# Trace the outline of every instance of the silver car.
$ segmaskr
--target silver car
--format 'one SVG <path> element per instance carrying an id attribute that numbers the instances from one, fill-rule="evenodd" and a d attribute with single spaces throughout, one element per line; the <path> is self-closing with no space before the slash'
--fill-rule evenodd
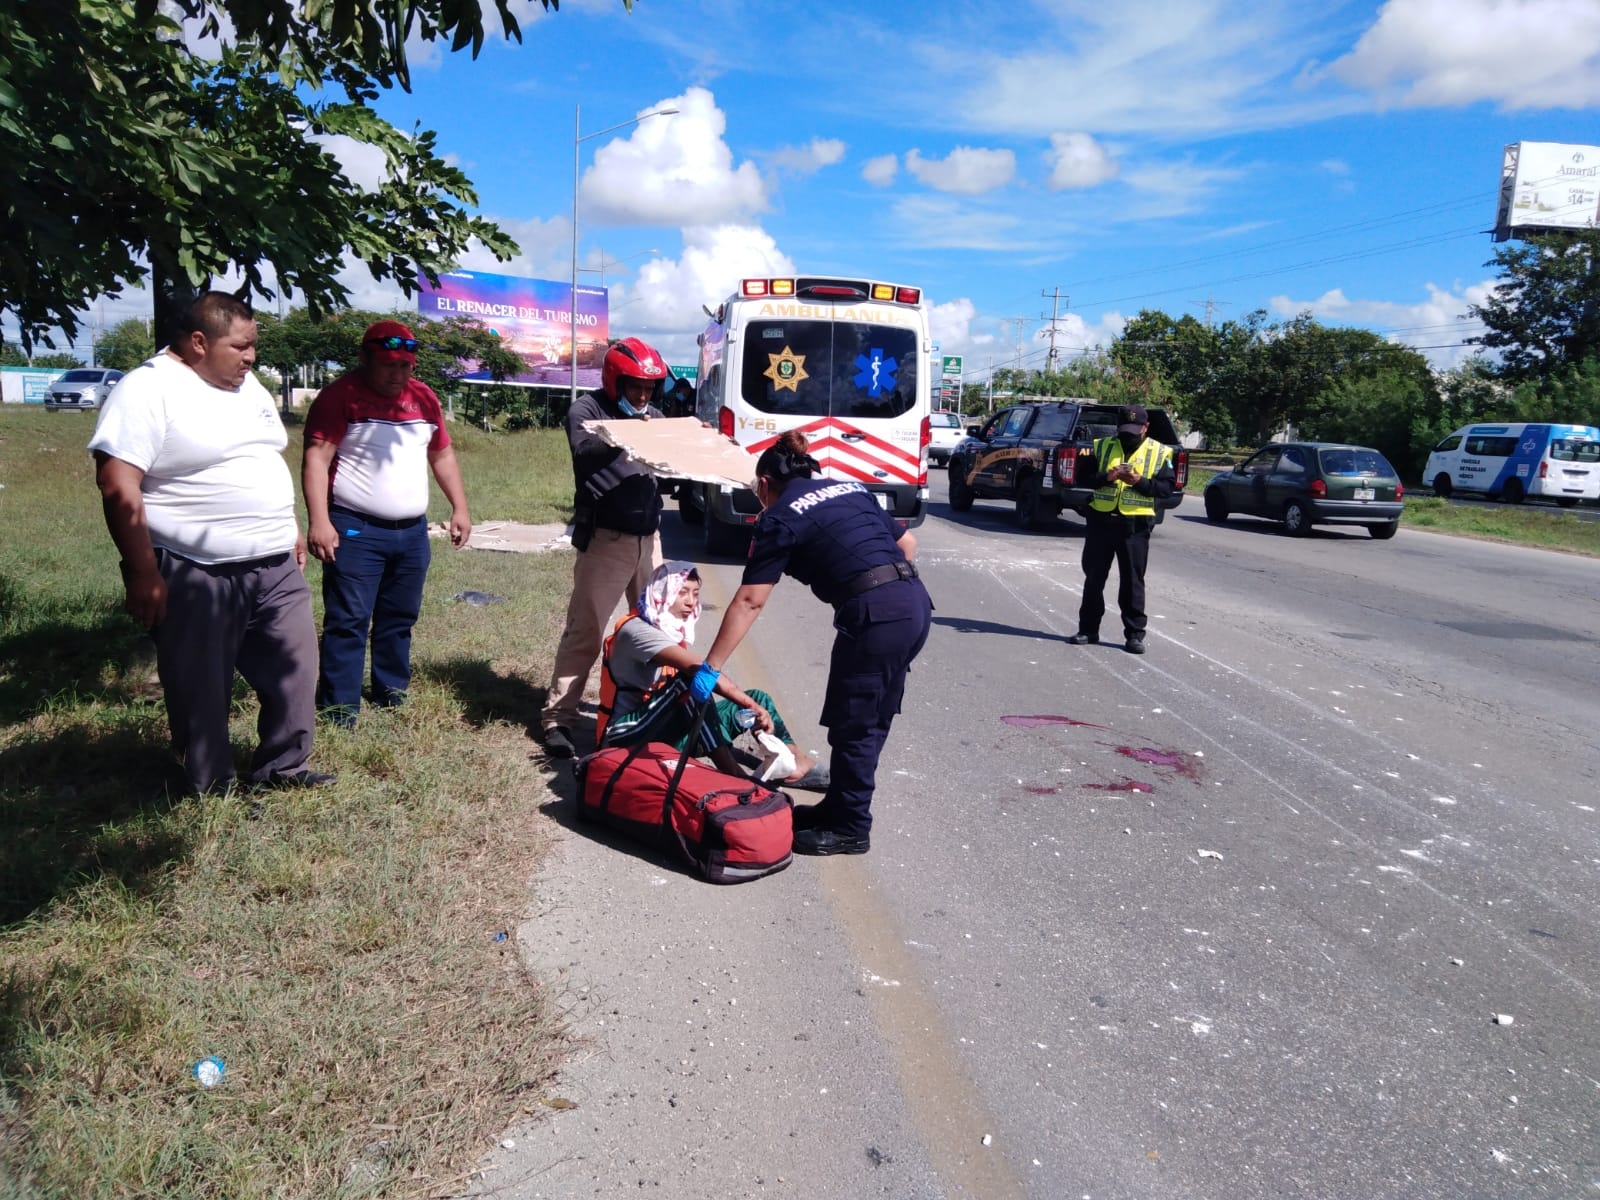
<path id="1" fill-rule="evenodd" d="M 117 382 L 123 378 L 123 372 L 104 368 L 73 368 L 50 383 L 44 402 L 47 411 L 90 411 L 98 409 Z"/>

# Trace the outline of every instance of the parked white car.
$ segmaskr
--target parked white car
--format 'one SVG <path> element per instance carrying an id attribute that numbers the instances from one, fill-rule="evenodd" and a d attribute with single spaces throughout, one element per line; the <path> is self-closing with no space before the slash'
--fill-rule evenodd
<path id="1" fill-rule="evenodd" d="M 47 411 L 96 411 L 115 385 L 123 376 L 123 372 L 102 368 L 79 368 L 69 370 L 50 383 L 44 402 Z"/>
<path id="2" fill-rule="evenodd" d="M 938 411 L 930 414 L 930 434 L 929 457 L 930 464 L 941 465 L 948 462 L 954 450 L 966 437 L 962 414 L 956 412 Z"/>

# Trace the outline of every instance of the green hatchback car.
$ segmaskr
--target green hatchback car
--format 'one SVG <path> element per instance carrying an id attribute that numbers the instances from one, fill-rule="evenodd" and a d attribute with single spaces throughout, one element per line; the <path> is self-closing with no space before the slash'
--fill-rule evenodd
<path id="1" fill-rule="evenodd" d="M 1393 538 L 1403 509 L 1403 487 L 1394 468 L 1378 450 L 1351 444 L 1303 443 L 1272 443 L 1211 480 L 1202 493 L 1207 518 L 1218 524 L 1237 514 L 1280 521 L 1289 535 L 1305 535 L 1317 524 L 1360 524 L 1376 539 Z"/>

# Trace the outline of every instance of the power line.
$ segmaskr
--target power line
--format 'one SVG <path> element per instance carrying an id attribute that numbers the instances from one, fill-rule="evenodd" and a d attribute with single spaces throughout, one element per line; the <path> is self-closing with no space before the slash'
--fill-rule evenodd
<path id="1" fill-rule="evenodd" d="M 1191 282 L 1171 287 L 1114 297 L 1080 301 L 1080 309 L 1160 296 L 1186 290 L 1208 290 L 1220 285 L 1279 275 L 1326 265 L 1356 261 L 1417 246 L 1481 236 L 1485 233 L 1480 227 L 1474 226 L 1451 231 L 1438 237 L 1418 238 L 1383 245 L 1362 251 L 1355 251 L 1264 270 L 1243 273 L 1209 281 Z"/>
<path id="2" fill-rule="evenodd" d="M 1465 207 L 1482 205 L 1486 202 L 1480 192 L 1470 196 L 1440 202 L 1419 208 L 1322 229 L 1315 232 L 1256 244 L 1174 263 L 1166 263 L 1153 267 L 1072 281 L 1068 286 L 1074 289 L 1110 280 L 1125 279 L 1228 260 L 1325 239 L 1339 234 L 1393 225 L 1414 217 L 1432 215 Z"/>

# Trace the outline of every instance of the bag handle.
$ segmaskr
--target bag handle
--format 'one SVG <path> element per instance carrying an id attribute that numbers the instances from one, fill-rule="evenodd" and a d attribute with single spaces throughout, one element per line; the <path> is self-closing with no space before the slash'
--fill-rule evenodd
<path id="1" fill-rule="evenodd" d="M 671 829 L 671 812 L 673 800 L 699 734 L 704 727 L 715 703 L 714 695 L 703 702 L 699 709 L 686 741 L 684 750 L 680 753 L 677 766 L 665 793 L 661 820 L 663 828 Z"/>

